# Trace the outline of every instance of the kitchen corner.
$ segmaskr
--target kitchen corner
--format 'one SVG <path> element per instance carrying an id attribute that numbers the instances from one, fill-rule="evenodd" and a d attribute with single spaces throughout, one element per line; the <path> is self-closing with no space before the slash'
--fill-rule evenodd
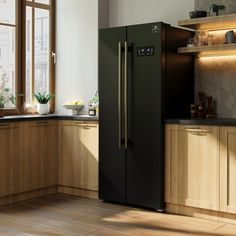
<path id="1" fill-rule="evenodd" d="M 236 236 L 236 31 L 236 0 L 161 0 L 157 1 L 127 0 L 0 0 L 0 231 L 0 235 L 97 236 Z"/>

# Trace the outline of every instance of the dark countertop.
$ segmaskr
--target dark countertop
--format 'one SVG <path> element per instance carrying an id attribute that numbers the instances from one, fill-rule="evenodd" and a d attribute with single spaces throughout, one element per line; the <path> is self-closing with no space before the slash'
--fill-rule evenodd
<path id="1" fill-rule="evenodd" d="M 215 119 L 167 119 L 165 120 L 165 124 L 172 124 L 189 125 L 207 125 L 224 126 L 236 126 L 236 119 L 228 118 L 217 118 Z"/>
<path id="2" fill-rule="evenodd" d="M 80 121 L 78 120 L 85 121 L 99 121 L 99 117 L 97 116 L 80 115 L 70 115 L 64 114 L 66 115 L 60 114 L 56 115 L 57 117 L 57 119 L 62 120 L 76 120 Z"/>
<path id="3" fill-rule="evenodd" d="M 49 114 L 47 115 L 21 115 L 5 116 L 1 118 L 0 117 L 0 122 L 20 121 L 37 120 L 46 120 L 50 119 L 61 120 L 68 120 L 87 121 L 99 121 L 99 119 L 97 116 L 93 117 L 94 116 L 80 115 L 73 115 L 53 114 Z"/>

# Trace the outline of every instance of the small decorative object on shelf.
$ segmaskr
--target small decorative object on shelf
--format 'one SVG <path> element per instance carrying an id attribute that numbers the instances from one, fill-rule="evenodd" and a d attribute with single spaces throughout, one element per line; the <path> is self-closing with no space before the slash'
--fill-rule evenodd
<path id="1" fill-rule="evenodd" d="M 191 104 L 190 106 L 191 118 L 197 118 L 197 108 L 195 104 Z"/>
<path id="2" fill-rule="evenodd" d="M 209 119 L 216 118 L 215 110 L 214 101 L 212 96 L 208 96 L 206 97 L 205 93 L 201 92 L 198 93 L 199 100 L 199 104 L 191 104 L 190 106 L 191 118 L 207 118 Z"/>
<path id="3" fill-rule="evenodd" d="M 99 112 L 99 96 L 97 91 L 95 94 L 95 95 L 89 103 L 89 107 L 88 112 L 90 116 L 98 116 Z"/>
<path id="4" fill-rule="evenodd" d="M 206 118 L 211 119 L 211 118 L 215 118 L 216 117 L 214 109 L 214 101 L 212 96 L 208 96 L 207 99 L 207 111 Z"/>
<path id="5" fill-rule="evenodd" d="M 80 100 L 75 100 L 71 101 L 67 101 L 67 102 L 63 104 L 63 107 L 68 110 L 69 110 L 69 115 L 79 115 L 80 113 L 80 112 L 84 106 L 83 102 Z"/>
<path id="6" fill-rule="evenodd" d="M 226 7 L 223 5 L 212 4 L 210 8 L 211 14 L 209 15 L 214 16 L 223 15 L 224 11 Z"/>
<path id="7" fill-rule="evenodd" d="M 88 111 L 89 115 L 90 116 L 96 116 L 96 108 L 94 107 L 89 107 L 89 111 L 88 109 L 89 113 Z"/>
<path id="8" fill-rule="evenodd" d="M 225 37 L 225 43 L 235 43 L 235 34 L 233 30 L 229 30 L 231 31 L 226 32 Z"/>
<path id="9" fill-rule="evenodd" d="M 210 46 L 214 45 L 214 40 L 215 38 L 213 34 L 208 34 L 207 41 L 207 45 Z"/>
<path id="10" fill-rule="evenodd" d="M 206 97 L 205 93 L 201 92 L 198 92 L 199 101 L 198 110 L 198 118 L 205 118 L 206 116 Z"/>
<path id="11" fill-rule="evenodd" d="M 191 11 L 189 14 L 189 15 L 191 19 L 198 18 L 206 17 L 207 15 L 207 11 Z"/>
<path id="12" fill-rule="evenodd" d="M 189 38 L 187 42 L 187 47 L 195 47 L 196 45 L 196 43 L 195 38 Z"/>
<path id="13" fill-rule="evenodd" d="M 198 31 L 198 33 L 197 31 L 195 35 L 194 39 L 195 37 L 196 46 L 204 46 L 208 44 L 208 32 L 206 32 Z"/>
<path id="14" fill-rule="evenodd" d="M 44 115 L 49 114 L 50 110 L 50 106 L 49 101 L 53 99 L 56 96 L 50 93 L 41 93 L 39 92 L 34 94 L 35 97 L 38 102 L 37 107 L 37 111 L 40 115 Z"/>

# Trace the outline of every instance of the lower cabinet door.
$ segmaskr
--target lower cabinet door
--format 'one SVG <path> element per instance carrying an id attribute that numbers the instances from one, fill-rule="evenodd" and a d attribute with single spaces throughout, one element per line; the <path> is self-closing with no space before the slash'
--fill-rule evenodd
<path id="1" fill-rule="evenodd" d="M 64 186 L 89 190 L 98 191 L 98 124 L 94 122 L 67 121 L 66 121 L 59 121 L 59 126 L 59 185 Z"/>
<path id="2" fill-rule="evenodd" d="M 221 127 L 220 130 L 220 210 L 225 212 L 232 213 L 236 213 L 236 127 Z"/>
<path id="3" fill-rule="evenodd" d="M 166 167 L 165 174 L 166 172 L 165 201 L 169 203 L 200 208 L 215 210 L 219 210 L 219 127 L 211 126 L 194 126 L 172 125 L 166 125 Z"/>
<path id="4" fill-rule="evenodd" d="M 24 179 L 24 172 L 25 168 L 24 168 L 23 145 L 23 123 L 19 122 L 13 123 L 14 122 L 4 123 L 0 122 L 0 142 L 1 146 L 0 155 L 0 197 L 15 194 L 21 192 L 25 190 Z"/>
<path id="5" fill-rule="evenodd" d="M 28 190 L 43 188 L 57 185 L 58 176 L 57 151 L 57 121 L 51 120 L 42 120 L 38 121 L 33 121 L 25 122 L 24 133 L 24 141 L 25 167 L 27 171 L 25 175 L 25 182 Z"/>

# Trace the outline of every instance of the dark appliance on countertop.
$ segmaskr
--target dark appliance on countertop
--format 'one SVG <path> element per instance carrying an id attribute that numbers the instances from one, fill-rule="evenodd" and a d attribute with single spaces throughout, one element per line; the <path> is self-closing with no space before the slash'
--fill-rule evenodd
<path id="1" fill-rule="evenodd" d="M 190 106 L 194 99 L 194 86 L 193 79 L 194 64 L 192 56 L 177 54 L 177 48 L 186 45 L 187 39 L 193 37 L 193 32 L 173 27 L 167 24 L 160 22 L 124 27 L 101 29 L 99 33 L 99 94 L 100 100 L 99 125 L 99 196 L 102 200 L 156 209 L 160 211 L 164 209 L 164 118 L 171 118 L 190 117 Z"/>

